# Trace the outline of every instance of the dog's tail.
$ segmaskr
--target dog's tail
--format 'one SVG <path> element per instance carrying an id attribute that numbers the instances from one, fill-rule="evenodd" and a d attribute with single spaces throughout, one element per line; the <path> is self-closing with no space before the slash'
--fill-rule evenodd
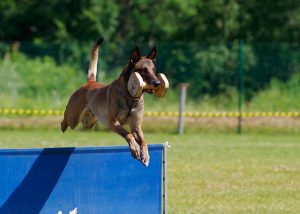
<path id="1" fill-rule="evenodd" d="M 87 76 L 87 81 L 96 81 L 97 70 L 98 56 L 98 50 L 100 46 L 104 40 L 102 37 L 98 39 L 93 46 L 91 53 L 91 60 L 89 66 L 89 68 Z"/>

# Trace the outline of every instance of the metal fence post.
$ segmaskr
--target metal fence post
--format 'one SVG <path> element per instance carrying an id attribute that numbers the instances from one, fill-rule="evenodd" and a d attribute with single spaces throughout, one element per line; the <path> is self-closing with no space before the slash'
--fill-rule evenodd
<path id="1" fill-rule="evenodd" d="M 244 85 L 244 68 L 243 70 L 244 64 L 244 41 L 242 40 L 240 41 L 239 52 L 239 74 L 238 89 L 239 93 L 238 100 L 238 112 L 239 110 L 238 122 L 237 133 L 240 134 L 242 133 L 242 107 L 243 103 Z"/>
<path id="2" fill-rule="evenodd" d="M 178 134 L 182 134 L 184 130 L 184 121 L 183 114 L 185 111 L 186 101 L 186 97 L 187 89 L 189 85 L 188 83 L 182 83 L 178 86 L 180 86 L 180 95 L 179 112 L 178 124 L 178 128 L 177 130 Z"/>

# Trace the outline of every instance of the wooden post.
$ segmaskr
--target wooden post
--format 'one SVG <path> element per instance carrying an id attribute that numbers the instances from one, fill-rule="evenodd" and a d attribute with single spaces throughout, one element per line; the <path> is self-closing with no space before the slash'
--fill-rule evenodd
<path id="1" fill-rule="evenodd" d="M 177 134 L 182 134 L 184 130 L 184 119 L 183 114 L 185 111 L 186 101 L 186 97 L 187 89 L 189 85 L 188 83 L 182 83 L 178 86 L 180 86 L 180 95 L 179 110 L 178 127 L 177 132 L 179 133 Z"/>
<path id="2" fill-rule="evenodd" d="M 242 133 L 242 109 L 244 96 L 244 72 L 243 68 L 244 64 L 244 41 L 242 40 L 240 41 L 239 56 L 239 84 L 238 89 L 239 87 L 238 105 L 238 109 L 239 113 L 237 129 L 237 133 L 240 134 Z"/>

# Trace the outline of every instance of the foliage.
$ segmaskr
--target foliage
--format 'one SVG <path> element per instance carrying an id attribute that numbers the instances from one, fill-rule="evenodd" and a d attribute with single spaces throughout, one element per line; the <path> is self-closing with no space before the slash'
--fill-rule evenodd
<path id="1" fill-rule="evenodd" d="M 75 88 L 77 88 L 84 79 L 75 69 L 69 66 L 65 65 L 58 67 L 54 61 L 49 57 L 37 58 L 29 60 L 26 56 L 18 52 L 13 52 L 5 56 L 3 60 L 0 60 L 0 89 L 1 91 L 0 102 L 2 106 L 15 107 L 26 107 L 34 105 L 36 109 L 39 106 L 45 107 L 50 105 L 52 107 L 60 107 L 62 106 L 61 102 L 65 102 L 65 100 Z"/>
<path id="2" fill-rule="evenodd" d="M 270 86 L 265 90 L 259 92 L 253 99 L 250 104 L 249 108 L 253 110 L 257 109 L 263 111 L 287 111 L 285 110 L 294 111 L 299 111 L 300 107 L 300 93 L 299 95 L 300 87 L 300 72 L 295 74 L 286 82 L 281 81 L 277 79 L 272 79 Z"/>
<path id="3" fill-rule="evenodd" d="M 196 44 L 180 44 L 172 46 L 169 52 L 163 51 L 167 49 L 162 47 L 163 52 L 160 56 L 158 63 L 168 75 L 173 83 L 173 85 L 177 85 L 181 82 L 187 82 L 191 84 L 190 94 L 194 97 L 199 97 L 206 94 L 215 95 L 222 93 L 224 94 L 229 93 L 230 90 L 237 85 L 237 81 L 239 61 L 239 43 L 232 43 L 231 45 L 227 45 L 220 43 L 222 44 L 218 44 L 207 46 L 200 46 Z M 255 64 L 255 57 L 253 54 L 250 46 L 246 46 L 245 51 L 247 55 L 247 60 L 243 67 L 248 68 Z"/>
<path id="4" fill-rule="evenodd" d="M 66 64 L 61 65 L 57 65 L 53 59 L 49 57 L 38 57 L 34 59 L 29 58 L 17 51 L 13 51 L 7 53 L 0 61 L 0 99 L 1 107 L 8 107 L 49 108 L 57 108 L 62 109 L 71 93 L 85 81 L 85 77 L 82 70 L 78 70 Z M 188 82 L 196 84 L 188 87 L 188 94 L 196 94 L 198 90 L 203 90 L 204 95 L 198 98 L 187 99 L 187 111 L 236 111 L 238 92 L 234 85 L 236 80 L 236 71 L 235 64 L 230 62 L 230 60 L 237 60 L 237 55 L 232 59 L 225 46 L 221 46 L 214 48 L 210 47 L 210 51 L 197 52 L 203 55 L 196 61 L 198 55 L 195 55 L 195 68 L 191 67 L 189 73 L 184 73 L 185 69 L 180 70 L 180 66 L 185 63 L 186 57 L 178 64 L 170 60 L 171 64 L 166 66 L 177 68 L 176 74 L 180 73 L 181 77 L 189 81 L 189 76 L 194 72 L 196 75 L 197 69 L 202 69 L 201 76 L 197 78 L 193 78 Z M 300 107 L 299 97 L 300 83 L 300 72 L 296 72 L 287 80 L 277 79 L 273 79 L 268 87 L 255 94 L 252 100 L 247 101 L 245 110 L 250 111 L 297 111 Z M 174 87 L 169 90 L 168 94 L 163 100 L 147 94 L 145 95 L 146 111 L 178 111 L 178 87 Z M 103 70 L 99 70 L 101 82 L 109 83 L 120 74 L 121 67 L 115 71 L 110 71 L 115 77 L 104 75 Z M 228 59 L 223 62 L 221 57 L 228 54 Z M 219 57 L 222 60 L 217 64 L 213 64 Z M 215 91 L 215 94 L 211 95 L 207 91 Z M 216 79 L 204 77 L 206 76 L 217 77 Z M 170 76 L 172 77 L 172 73 L 165 72 Z M 186 66 L 189 66 L 189 62 L 186 62 Z M 174 83 L 177 79 L 171 79 Z M 216 85 L 210 85 L 213 81 Z M 175 50 L 174 54 L 179 54 Z M 198 82 L 202 83 L 197 86 Z"/>
<path id="5" fill-rule="evenodd" d="M 299 43 L 300 15 L 300 1 L 240 1 L 236 0 L 222 1 L 187 0 L 183 1 L 178 0 L 152 1 L 141 0 L 137 1 L 126 0 L 122 1 L 114 0 L 110 1 L 96 0 L 81 0 L 77 1 L 71 0 L 56 0 L 46 1 L 32 0 L 28 1 L 6 0 L 0 2 L 0 39 L 9 40 L 27 40 L 32 41 L 39 39 L 44 41 L 88 40 L 101 34 L 106 38 L 119 43 L 126 41 L 146 42 L 155 40 L 160 41 L 192 41 L 206 43 L 230 42 L 242 38 L 250 42 L 267 42 L 271 41 L 284 42 L 294 42 Z"/>
<path id="6" fill-rule="evenodd" d="M 122 1 L 114 0 L 109 1 L 99 0 L 50 0 L 45 1 L 33 0 L 28 1 L 6 0 L 0 2 L 0 40 L 4 42 L 0 44 L 0 55 L 7 53 L 12 42 L 20 41 L 20 51 L 31 57 L 51 56 L 58 65 L 69 64 L 76 68 L 80 76 L 87 70 L 90 49 L 93 41 L 99 36 L 104 36 L 106 41 L 100 51 L 100 59 L 101 69 L 105 71 L 100 78 L 106 77 L 111 78 L 116 76 L 127 62 L 130 51 L 136 45 L 140 46 L 143 53 L 147 54 L 152 45 L 158 46 L 159 54 L 157 63 L 158 71 L 166 73 L 171 81 L 172 87 L 177 87 L 180 82 L 188 82 L 191 86 L 189 95 L 195 99 L 202 98 L 206 96 L 229 95 L 233 88 L 237 86 L 237 75 L 239 63 L 239 42 L 242 38 L 245 42 L 245 91 L 246 99 L 250 100 L 258 91 L 267 87 L 273 78 L 286 81 L 299 70 L 300 42 L 300 1 L 240 1 L 236 0 L 220 1 L 189 0 L 183 1 L 178 0 L 152 1 L 141 0 L 137 1 L 127 0 Z"/>

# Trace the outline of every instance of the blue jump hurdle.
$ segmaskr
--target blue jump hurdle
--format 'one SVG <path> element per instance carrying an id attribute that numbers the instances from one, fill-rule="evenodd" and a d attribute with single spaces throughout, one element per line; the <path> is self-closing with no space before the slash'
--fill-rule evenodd
<path id="1" fill-rule="evenodd" d="M 132 159 L 129 150 L 127 146 L 100 147 L 62 148 L 26 149 L 0 149 L 0 214 L 36 214 L 40 213 L 51 214 L 70 214 L 68 212 L 80 214 L 129 213 L 141 213 L 145 214 L 166 213 L 165 186 L 165 144 L 158 144 L 156 145 L 149 145 L 149 151 L 151 158 L 149 166 L 145 167 L 139 162 Z"/>

